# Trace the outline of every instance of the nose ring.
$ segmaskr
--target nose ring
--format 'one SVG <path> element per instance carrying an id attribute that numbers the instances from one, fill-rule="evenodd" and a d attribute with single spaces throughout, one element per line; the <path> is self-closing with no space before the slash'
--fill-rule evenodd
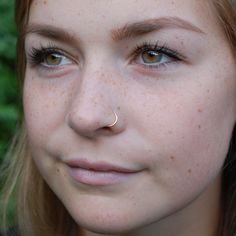
<path id="1" fill-rule="evenodd" d="M 117 124 L 118 118 L 118 117 L 116 113 L 114 112 L 113 112 L 115 116 L 115 120 L 112 124 L 108 125 L 107 126 L 107 127 L 111 127 L 115 126 L 116 122 Z"/>

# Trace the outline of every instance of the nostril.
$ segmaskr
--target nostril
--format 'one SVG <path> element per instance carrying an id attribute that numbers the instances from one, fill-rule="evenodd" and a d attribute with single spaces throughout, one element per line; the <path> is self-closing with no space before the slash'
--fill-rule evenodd
<path id="1" fill-rule="evenodd" d="M 70 127 L 71 128 L 79 132 L 81 132 L 95 130 L 100 126 L 99 122 L 96 118 L 91 115 L 85 115 L 83 116 L 80 114 L 73 112 L 68 115 L 68 123 Z"/>
<path id="2" fill-rule="evenodd" d="M 78 106 L 76 107 L 72 107 L 70 111 L 67 113 L 66 120 L 67 126 L 75 133 L 79 135 L 88 137 L 92 137 L 100 135 L 110 135 L 118 133 L 122 131 L 122 120 L 115 110 L 111 108 L 105 108 L 104 106 L 96 107 L 92 107 Z"/>
<path id="3" fill-rule="evenodd" d="M 107 130 L 111 130 L 111 128 L 107 127 L 107 121 L 108 123 L 107 117 L 104 113 L 93 110 L 90 112 L 83 112 L 85 113 L 79 112 L 75 112 L 73 111 L 68 114 L 67 119 L 67 123 L 70 129 L 71 129 L 76 133 L 79 135 L 89 137 L 101 132 L 101 130 L 103 130 L 107 132 Z"/>

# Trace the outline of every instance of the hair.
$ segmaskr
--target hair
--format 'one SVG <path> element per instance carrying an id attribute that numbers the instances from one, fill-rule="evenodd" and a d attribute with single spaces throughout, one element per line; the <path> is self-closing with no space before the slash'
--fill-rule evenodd
<path id="1" fill-rule="evenodd" d="M 1 201 L 2 207 L 2 218 L 6 230 L 7 225 L 6 220 L 7 210 L 11 196 L 15 196 L 17 203 L 16 213 L 17 217 L 17 223 L 21 235 L 26 236 L 39 236 L 43 235 L 50 236 L 78 235 L 78 226 L 69 214 L 63 205 L 49 187 L 40 174 L 32 159 L 27 139 L 27 134 L 23 123 L 21 129 L 15 137 L 12 145 L 6 159 L 6 163 L 3 167 L 5 184 L 2 190 L 2 197 Z M 222 205 L 221 236 L 235 236 L 236 234 L 236 149 L 236 136 L 233 132 L 229 151 L 223 168 L 222 181 Z M 224 31 L 231 46 L 236 59 L 236 0 L 211 0 L 219 23 Z M 27 25 L 29 17 L 30 7 L 33 0 L 15 0 L 15 15 L 18 34 L 17 55 L 19 78 L 23 85 L 26 63 L 24 45 L 24 31 Z"/>

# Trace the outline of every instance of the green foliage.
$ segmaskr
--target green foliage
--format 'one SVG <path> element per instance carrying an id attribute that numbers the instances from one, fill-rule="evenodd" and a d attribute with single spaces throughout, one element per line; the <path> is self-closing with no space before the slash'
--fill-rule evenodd
<path id="1" fill-rule="evenodd" d="M 16 28 L 14 22 L 14 0 L 0 0 L 0 64 L 0 164 L 3 159 L 12 137 L 15 131 L 18 118 L 19 110 L 19 106 L 20 102 L 19 93 L 17 86 L 15 71 L 16 37 Z"/>
<path id="2" fill-rule="evenodd" d="M 14 21 L 14 0 L 0 0 L 0 166 L 8 149 L 16 129 L 16 125 L 19 118 L 19 110 L 21 102 L 20 99 L 18 86 L 16 80 L 16 73 L 15 75 L 16 67 L 15 59 L 16 49 L 16 29 Z M 13 200 L 9 204 L 8 220 L 10 224 L 14 224 L 14 211 L 15 201 Z M 0 182 L 0 191 L 1 189 L 1 185 L 2 179 Z M 0 223 L 0 229 L 1 227 L 1 221 Z"/>

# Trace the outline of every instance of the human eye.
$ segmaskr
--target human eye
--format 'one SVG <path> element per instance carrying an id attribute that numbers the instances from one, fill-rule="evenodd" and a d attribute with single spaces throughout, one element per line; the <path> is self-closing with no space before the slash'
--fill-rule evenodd
<path id="1" fill-rule="evenodd" d="M 60 49 L 54 46 L 51 45 L 47 47 L 41 46 L 39 48 L 33 47 L 32 48 L 28 54 L 28 56 L 29 64 L 33 67 L 39 67 L 42 69 L 50 71 L 51 70 L 57 70 L 61 69 L 65 66 L 74 64 L 76 62 L 73 59 Z"/>
<path id="2" fill-rule="evenodd" d="M 161 67 L 170 65 L 174 63 L 177 63 L 184 60 L 184 56 L 183 56 L 176 51 L 168 48 L 167 45 L 161 45 L 158 43 L 143 43 L 145 44 L 138 45 L 135 49 L 131 56 L 131 62 L 132 64 L 136 64 L 148 69 L 154 69 L 156 70 L 161 68 Z"/>

